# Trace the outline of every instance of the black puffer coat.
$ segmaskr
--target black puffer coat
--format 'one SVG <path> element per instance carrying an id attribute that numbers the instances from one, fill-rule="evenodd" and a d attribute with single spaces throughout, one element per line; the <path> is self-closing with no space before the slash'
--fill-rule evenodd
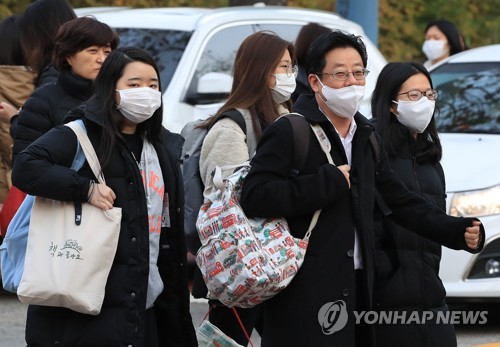
<path id="1" fill-rule="evenodd" d="M 375 232 L 376 242 L 376 276 L 374 300 L 377 309 L 384 311 L 392 310 L 405 311 L 442 311 L 447 309 L 445 303 L 446 291 L 439 277 L 439 267 L 441 256 L 441 246 L 412 232 L 389 219 L 377 214 Z M 392 168 L 409 190 L 417 193 L 430 203 L 444 211 L 446 207 L 445 179 L 443 169 L 439 162 L 433 164 L 429 157 L 430 147 L 416 144 L 406 127 L 397 124 L 401 137 L 407 139 L 403 146 L 398 146 L 397 156 L 388 158 Z M 404 340 L 406 347 L 457 346 L 453 325 L 441 324 L 433 324 L 430 319 L 426 324 L 403 325 L 399 324 L 376 326 L 376 338 L 380 345 L 392 345 Z"/>
<path id="2" fill-rule="evenodd" d="M 149 265 L 149 232 L 145 193 L 138 166 L 124 143 L 119 141 L 112 150 L 112 157 L 103 169 L 107 184 L 116 194 L 115 206 L 122 208 L 121 228 L 117 251 L 107 283 L 104 301 L 100 315 L 94 316 L 82 314 L 66 309 L 37 306 L 29 306 L 26 330 L 26 339 L 29 346 L 105 347 L 131 346 L 138 347 L 144 346 L 145 312 Z M 183 190 L 178 161 L 183 138 L 164 129 L 160 141 L 154 145 L 158 155 L 165 182 L 165 191 L 169 197 L 169 210 L 171 227 L 161 229 L 158 266 L 165 288 L 154 304 L 161 346 L 197 346 L 189 309 L 189 297 L 186 266 L 186 252 L 183 229 Z M 89 178 L 95 179 L 87 163 L 77 173 L 69 168 L 75 156 L 77 140 L 75 135 L 68 127 L 58 126 L 40 138 L 18 156 L 13 173 L 14 184 L 29 194 L 67 201 L 76 200 L 86 200 Z M 102 119 L 94 109 L 94 101 L 87 103 L 84 119 L 89 137 L 99 157 L 102 128 Z"/>
<path id="3" fill-rule="evenodd" d="M 71 109 L 80 105 L 87 100 L 92 94 L 93 90 L 92 85 L 92 81 L 75 75 L 70 71 L 64 70 L 59 72 L 56 82 L 52 82 L 41 86 L 34 91 L 30 98 L 28 98 L 18 116 L 12 121 L 11 128 L 11 133 L 14 139 L 13 154 L 13 161 L 19 153 L 39 137 L 55 126 L 62 124 L 64 118 Z"/>
<path id="4" fill-rule="evenodd" d="M 369 138 L 374 129 L 365 117 L 358 113 L 354 116 L 357 126 L 352 145 L 352 163 L 350 173 L 351 190 L 340 170 L 329 164 L 314 135 L 310 136 L 309 152 L 304 167 L 298 176 L 290 177 L 294 156 L 292 127 L 286 119 L 279 119 L 269 126 L 263 134 L 251 163 L 252 167 L 244 182 L 240 202 L 247 216 L 271 217 L 282 216 L 287 218 L 293 236 L 303 238 L 315 210 L 322 208 L 321 215 L 312 233 L 303 265 L 285 290 L 262 304 L 264 326 L 262 340 L 262 347 L 334 346 L 353 347 L 355 339 L 355 326 L 356 290 L 362 290 L 366 309 L 373 308 L 372 298 L 374 281 L 375 246 L 373 214 L 376 188 L 392 211 L 392 218 L 415 231 L 447 246 L 456 249 L 467 249 L 464 237 L 465 228 L 471 225 L 473 218 L 453 218 L 427 203 L 417 195 L 408 191 L 390 168 L 385 150 L 379 136 L 380 162 L 376 164 Z M 330 152 L 336 165 L 347 164 L 347 159 L 341 141 L 331 123 L 320 110 L 314 96 L 300 95 L 293 110 L 304 115 L 309 122 L 319 124 L 329 138 L 332 148 Z M 336 323 L 334 314 L 319 316 L 321 307 L 342 300 L 348 316 L 346 325 L 328 334 L 322 330 Z M 354 229 L 358 232 L 363 261 L 363 288 L 356 288 L 354 264 Z M 370 330 L 366 347 L 373 345 L 373 331 Z M 484 228 L 481 237 L 484 241 Z M 431 224 L 436 229 L 430 230 Z"/>

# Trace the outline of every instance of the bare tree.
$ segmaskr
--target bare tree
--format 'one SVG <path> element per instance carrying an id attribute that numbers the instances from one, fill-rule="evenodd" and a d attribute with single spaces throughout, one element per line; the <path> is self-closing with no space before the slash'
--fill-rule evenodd
<path id="1" fill-rule="evenodd" d="M 288 5 L 288 0 L 229 0 L 229 6 L 238 6 L 249 5 L 253 5 L 256 3 L 263 3 L 267 5 L 286 6 Z"/>

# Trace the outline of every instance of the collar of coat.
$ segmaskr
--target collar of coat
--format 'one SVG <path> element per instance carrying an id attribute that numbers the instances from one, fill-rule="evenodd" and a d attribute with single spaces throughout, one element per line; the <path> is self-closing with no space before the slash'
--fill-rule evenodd
<path id="1" fill-rule="evenodd" d="M 62 87 L 62 89 L 71 95 L 81 100 L 87 100 L 93 93 L 93 81 L 76 75 L 68 70 L 61 70 L 58 75 L 57 83 Z"/>

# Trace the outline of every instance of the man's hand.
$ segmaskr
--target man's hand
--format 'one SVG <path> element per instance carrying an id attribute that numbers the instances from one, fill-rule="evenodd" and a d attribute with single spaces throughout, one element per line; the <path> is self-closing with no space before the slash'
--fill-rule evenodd
<path id="1" fill-rule="evenodd" d="M 348 183 L 349 188 L 351 188 L 350 180 L 350 176 L 349 172 L 350 170 L 350 166 L 348 165 L 339 165 L 341 166 L 337 166 L 337 167 L 344 175 Z"/>
<path id="2" fill-rule="evenodd" d="M 481 222 L 479 221 L 473 221 L 471 227 L 467 227 L 464 235 L 466 243 L 469 248 L 474 250 L 478 248 L 479 245 L 481 240 L 480 239 L 481 234 L 480 233 L 480 228 Z"/>

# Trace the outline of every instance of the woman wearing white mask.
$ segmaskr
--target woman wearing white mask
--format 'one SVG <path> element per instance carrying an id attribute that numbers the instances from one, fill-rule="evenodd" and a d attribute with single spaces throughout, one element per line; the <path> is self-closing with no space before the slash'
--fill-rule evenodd
<path id="1" fill-rule="evenodd" d="M 38 139 L 18 156 L 14 166 L 13 179 L 15 185 L 30 194 L 63 201 L 87 201 L 105 211 L 113 206 L 123 208 L 118 247 L 107 282 L 104 301 L 100 314 L 96 316 L 87 315 L 61 308 L 30 306 L 27 314 L 26 337 L 28 346 L 142 346 L 146 347 L 169 346 L 197 346 L 189 309 L 189 293 L 187 281 L 182 209 L 183 203 L 183 190 L 178 158 L 183 141 L 180 135 L 170 133 L 162 126 L 161 87 L 157 65 L 145 50 L 131 48 L 120 48 L 113 51 L 103 64 L 95 81 L 96 93 L 83 107 L 72 112 L 69 118 L 82 119 L 91 142 L 96 151 L 107 183 L 99 185 L 87 162 L 76 172 L 70 168 L 77 149 L 77 138 L 67 126 L 58 126 Z"/>
<path id="2" fill-rule="evenodd" d="M 376 308 L 382 311 L 426 311 L 433 312 L 434 316 L 425 321 L 424 324 L 407 324 L 375 325 L 377 344 L 390 346 L 399 344 L 404 340 L 407 347 L 456 346 L 456 338 L 453 324 L 435 324 L 437 313 L 446 314 L 448 309 L 445 303 L 445 291 L 438 274 L 441 255 L 441 245 L 418 235 L 381 214 L 377 214 L 375 227 L 376 249 L 376 276 L 374 297 Z M 445 211 L 446 203 L 445 178 L 440 162 L 442 151 L 434 119 L 435 105 L 438 94 L 433 88 L 430 75 L 424 67 L 417 63 L 388 63 L 380 73 L 372 98 L 372 111 L 376 128 L 384 140 L 392 169 L 410 190 L 420 195 L 432 204 Z"/>
<path id="3" fill-rule="evenodd" d="M 272 32 L 257 32 L 246 38 L 240 46 L 236 55 L 233 71 L 233 83 L 231 92 L 227 101 L 214 116 L 208 119 L 203 126 L 210 130 L 204 140 L 201 151 L 200 162 L 200 173 L 207 193 L 210 191 L 213 171 L 215 167 L 242 163 L 252 158 L 264 128 L 276 120 L 281 115 L 288 113 L 291 105 L 290 97 L 295 89 L 297 68 L 295 62 L 293 45 Z M 209 321 L 216 325 L 226 334 L 242 345 L 247 345 L 248 341 L 232 310 L 221 306 L 217 306 L 210 311 Z M 259 310 L 258 306 L 251 309 L 237 309 L 248 333 L 250 335 L 256 321 Z M 203 298 L 206 294 L 206 288 L 198 270 L 194 281 L 193 296 Z M 234 120 L 223 116 L 227 111 L 235 109 L 240 113 L 244 120 L 246 134 Z"/>
<path id="4" fill-rule="evenodd" d="M 440 20 L 432 21 L 428 23 L 425 29 L 425 40 L 422 47 L 422 50 L 427 59 L 424 63 L 424 67 L 428 68 L 433 65 L 450 56 L 465 50 L 466 48 L 463 38 L 453 23 L 442 19 Z"/>

